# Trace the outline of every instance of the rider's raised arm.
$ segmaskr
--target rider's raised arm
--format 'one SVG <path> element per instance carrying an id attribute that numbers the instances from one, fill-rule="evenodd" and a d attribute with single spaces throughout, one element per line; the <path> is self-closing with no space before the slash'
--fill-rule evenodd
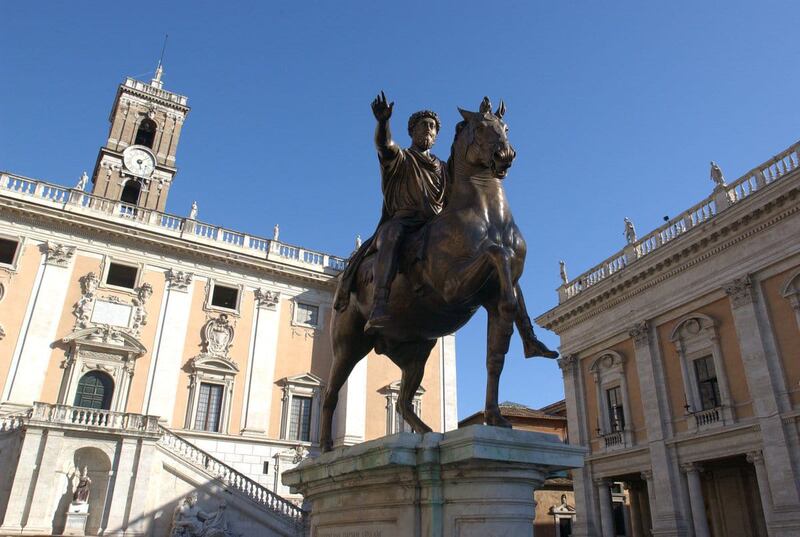
<path id="1" fill-rule="evenodd" d="M 372 103 L 372 110 L 377 122 L 375 137 L 375 144 L 381 161 L 394 158 L 400 149 L 392 139 L 389 121 L 391 117 L 394 102 L 388 103 L 383 91 Z"/>

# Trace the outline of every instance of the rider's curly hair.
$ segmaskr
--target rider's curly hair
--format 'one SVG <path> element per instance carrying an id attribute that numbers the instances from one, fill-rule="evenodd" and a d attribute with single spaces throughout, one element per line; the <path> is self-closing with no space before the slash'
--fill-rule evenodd
<path id="1" fill-rule="evenodd" d="M 430 110 L 421 110 L 414 113 L 409 117 L 408 124 L 408 132 L 410 136 L 414 127 L 417 122 L 421 119 L 426 118 L 430 118 L 434 120 L 436 124 L 437 133 L 440 131 L 441 125 L 439 117 L 436 113 Z"/>

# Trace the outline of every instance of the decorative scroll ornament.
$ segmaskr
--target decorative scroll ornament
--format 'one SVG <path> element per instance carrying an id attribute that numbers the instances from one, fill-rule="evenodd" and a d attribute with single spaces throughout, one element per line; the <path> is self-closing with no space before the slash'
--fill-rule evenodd
<path id="1" fill-rule="evenodd" d="M 6 335 L 6 333 L 2 325 L 0 325 L 0 340 L 4 339 Z"/>
<path id="2" fill-rule="evenodd" d="M 569 355 L 562 355 L 557 361 L 558 364 L 562 371 L 571 371 L 578 360 L 576 355 L 573 354 Z"/>
<path id="3" fill-rule="evenodd" d="M 277 305 L 280 299 L 280 293 L 276 291 L 266 290 L 258 287 L 254 292 L 256 301 L 259 308 L 265 308 L 274 311 L 277 309 Z"/>
<path id="4" fill-rule="evenodd" d="M 72 246 L 66 246 L 62 244 L 52 243 L 48 241 L 44 245 L 46 253 L 45 263 L 47 264 L 64 268 L 68 267 L 70 261 L 75 254 L 76 248 Z"/>
<path id="5" fill-rule="evenodd" d="M 76 324 L 76 329 L 80 329 L 87 328 L 89 325 L 92 309 L 95 297 L 95 292 L 99 284 L 99 280 L 97 276 L 94 272 L 90 272 L 79 279 L 82 291 L 82 295 L 78 302 L 75 304 L 73 312 L 77 319 Z"/>
<path id="6" fill-rule="evenodd" d="M 642 322 L 637 324 L 629 331 L 629 335 L 634 339 L 635 346 L 641 346 L 649 344 L 650 338 L 649 325 L 646 320 Z"/>
<path id="7" fill-rule="evenodd" d="M 202 330 L 201 334 L 202 338 L 203 354 L 217 357 L 229 360 L 228 356 L 228 352 L 232 344 L 234 332 L 234 327 L 230 322 L 227 314 L 220 314 L 218 318 L 212 318 L 208 320 Z"/>
<path id="8" fill-rule="evenodd" d="M 189 272 L 179 271 L 175 271 L 170 268 L 165 274 L 165 276 L 169 289 L 173 290 L 186 292 L 192 281 L 193 274 Z"/>
<path id="9" fill-rule="evenodd" d="M 141 331 L 141 327 L 147 324 L 147 312 L 145 308 L 145 305 L 148 299 L 152 296 L 153 292 L 152 285 L 145 283 L 137 289 L 137 297 L 131 300 L 134 307 L 134 311 L 132 317 L 131 332 L 138 337 Z"/>
<path id="10" fill-rule="evenodd" d="M 723 287 L 724 290 L 729 297 L 732 303 L 734 309 L 754 302 L 754 296 L 752 290 L 752 282 L 748 274 L 744 277 L 735 279 L 731 282 Z"/>

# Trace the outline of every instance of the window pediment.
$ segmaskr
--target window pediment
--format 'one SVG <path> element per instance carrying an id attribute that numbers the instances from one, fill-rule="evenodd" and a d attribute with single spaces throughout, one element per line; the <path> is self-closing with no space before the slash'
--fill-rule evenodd
<path id="1" fill-rule="evenodd" d="M 279 386 L 291 385 L 313 387 L 317 388 L 323 385 L 322 379 L 311 373 L 304 373 L 302 374 L 286 377 L 278 381 Z"/>
<path id="2" fill-rule="evenodd" d="M 590 367 L 590 372 L 597 374 L 606 371 L 610 371 L 618 369 L 621 370 L 626 362 L 625 357 L 617 351 L 608 350 L 602 352 L 598 358 L 596 358 Z"/>
<path id="3" fill-rule="evenodd" d="M 224 375 L 234 375 L 240 371 L 238 365 L 234 362 L 221 357 L 205 355 L 201 354 L 194 358 L 193 358 L 191 363 L 194 370 L 201 370 L 210 373 L 218 373 Z"/>
<path id="4" fill-rule="evenodd" d="M 62 343 L 71 344 L 74 348 L 83 347 L 96 348 L 128 354 L 135 358 L 140 356 L 147 352 L 146 347 L 130 334 L 107 325 L 103 326 L 98 326 L 77 330 L 61 339 Z"/>
<path id="5" fill-rule="evenodd" d="M 401 379 L 396 381 L 378 390 L 379 393 L 383 395 L 396 394 L 400 392 Z M 426 391 L 424 387 L 421 384 L 415 393 L 415 397 L 421 397 Z"/>

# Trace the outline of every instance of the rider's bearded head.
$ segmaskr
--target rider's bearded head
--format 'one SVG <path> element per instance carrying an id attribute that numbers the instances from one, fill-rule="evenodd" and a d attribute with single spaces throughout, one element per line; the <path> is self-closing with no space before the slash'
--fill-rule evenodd
<path id="1" fill-rule="evenodd" d="M 428 110 L 422 110 L 411 115 L 408 122 L 408 131 L 414 147 L 426 151 L 430 149 L 433 145 L 440 128 L 440 121 L 438 116 L 435 112 Z"/>

